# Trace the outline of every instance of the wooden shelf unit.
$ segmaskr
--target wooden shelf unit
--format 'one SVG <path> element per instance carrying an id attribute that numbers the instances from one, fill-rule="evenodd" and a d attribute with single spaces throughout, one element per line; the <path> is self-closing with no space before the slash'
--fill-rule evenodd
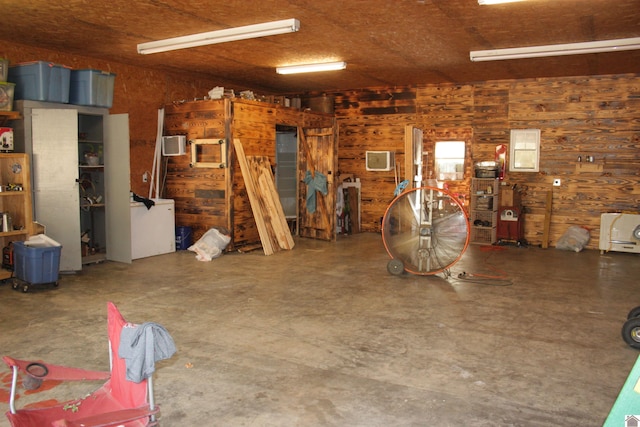
<path id="1" fill-rule="evenodd" d="M 497 239 L 498 208 L 499 204 L 499 180 L 492 178 L 472 178 L 470 194 L 470 219 L 471 233 L 470 242 L 473 244 L 483 244 L 488 245 L 496 243 Z"/>
<path id="2" fill-rule="evenodd" d="M 34 234 L 35 226 L 33 219 L 32 206 L 31 173 L 29 155 L 24 153 L 0 153 L 0 184 L 2 188 L 0 195 L 0 218 L 2 217 L 1 213 L 7 213 L 11 218 L 11 230 L 2 232 L 3 228 L 0 224 L 0 244 L 2 248 L 8 246 L 10 242 L 26 240 L 30 235 Z M 12 277 L 12 272 L 1 267 L 0 272 L 0 281 Z"/>

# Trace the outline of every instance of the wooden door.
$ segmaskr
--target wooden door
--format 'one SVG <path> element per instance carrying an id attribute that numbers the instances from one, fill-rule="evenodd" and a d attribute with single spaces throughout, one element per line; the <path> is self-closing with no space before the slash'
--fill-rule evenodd
<path id="1" fill-rule="evenodd" d="M 299 236 L 331 241 L 336 239 L 336 214 L 335 210 L 336 200 L 336 194 L 335 175 L 337 171 L 337 126 L 334 121 L 333 127 L 321 128 L 301 128 L 298 133 L 299 137 L 298 173 L 299 177 Z M 326 181 L 326 194 L 316 189 L 324 188 L 323 181 Z M 315 209 L 312 208 L 315 201 Z"/>

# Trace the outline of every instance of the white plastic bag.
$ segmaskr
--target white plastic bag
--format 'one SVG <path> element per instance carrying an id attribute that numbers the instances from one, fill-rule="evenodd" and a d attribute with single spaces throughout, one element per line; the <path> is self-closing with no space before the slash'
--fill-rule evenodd
<path id="1" fill-rule="evenodd" d="M 212 228 L 207 231 L 197 242 L 189 247 L 188 250 L 196 253 L 196 259 L 200 261 L 209 261 L 220 256 L 230 241 L 231 237 L 222 233 L 217 228 Z"/>
<path id="2" fill-rule="evenodd" d="M 582 251 L 588 242 L 590 238 L 590 234 L 588 230 L 582 227 L 578 226 L 570 226 L 566 232 L 561 236 L 556 245 L 556 249 L 567 250 L 578 252 Z"/>

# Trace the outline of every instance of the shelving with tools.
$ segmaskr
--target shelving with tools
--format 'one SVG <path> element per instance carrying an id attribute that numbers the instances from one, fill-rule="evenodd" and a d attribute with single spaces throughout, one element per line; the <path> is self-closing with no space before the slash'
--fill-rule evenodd
<path id="1" fill-rule="evenodd" d="M 31 175 L 29 155 L 21 153 L 0 153 L 0 210 L 0 217 L 3 221 L 0 227 L 0 245 L 4 248 L 9 246 L 11 242 L 25 240 L 39 229 L 38 224 L 33 222 L 32 210 Z M 3 267 L 0 271 L 0 281 L 12 277 L 11 264 L 11 259 L 7 260 L 3 259 Z"/>
<path id="2" fill-rule="evenodd" d="M 494 178 L 472 178 L 470 196 L 470 219 L 471 233 L 470 242 L 474 244 L 495 244 L 497 240 L 498 209 L 499 203 L 499 181 Z"/>
<path id="3" fill-rule="evenodd" d="M 80 196 L 80 220 L 82 263 L 86 264 L 106 260 L 106 235 L 104 163 L 103 119 L 102 115 L 78 114 L 78 173 Z"/>

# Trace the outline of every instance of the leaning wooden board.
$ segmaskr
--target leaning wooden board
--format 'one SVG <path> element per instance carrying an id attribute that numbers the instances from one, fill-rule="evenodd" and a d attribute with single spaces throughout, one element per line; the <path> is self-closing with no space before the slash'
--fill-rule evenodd
<path id="1" fill-rule="evenodd" d="M 294 244 L 275 186 L 273 176 L 268 158 L 263 156 L 246 156 L 241 142 L 237 137 L 234 141 L 234 146 L 255 220 L 265 255 L 270 255 L 281 249 L 292 249 Z"/>
<path id="2" fill-rule="evenodd" d="M 263 211 L 260 207 L 260 202 L 254 181 L 251 177 L 249 164 L 247 162 L 242 144 L 239 139 L 234 139 L 234 147 L 239 165 L 244 179 L 245 185 L 252 209 L 253 214 L 257 225 L 258 231 L 265 255 L 270 255 L 274 253 L 274 249 L 269 235 L 263 214 Z"/>
<path id="3" fill-rule="evenodd" d="M 260 196 L 264 198 L 271 227 L 275 235 L 279 247 L 283 249 L 292 249 L 295 244 L 291 235 L 281 203 L 275 185 L 275 181 L 268 157 L 262 156 L 247 156 L 247 160 L 251 167 L 254 180 L 258 184 L 257 186 L 260 191 Z"/>

